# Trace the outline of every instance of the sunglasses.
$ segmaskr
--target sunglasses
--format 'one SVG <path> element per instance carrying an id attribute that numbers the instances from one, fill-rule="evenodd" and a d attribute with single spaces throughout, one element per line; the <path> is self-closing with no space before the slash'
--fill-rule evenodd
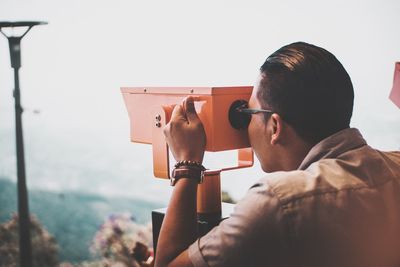
<path id="1" fill-rule="evenodd" d="M 247 101 L 241 100 L 239 100 L 233 104 L 229 112 L 229 119 L 232 126 L 233 127 L 238 130 L 243 129 L 247 129 L 250 123 L 251 119 L 251 115 L 261 113 L 275 113 L 271 110 L 261 109 L 254 109 L 248 108 L 248 104 Z"/>
<path id="2" fill-rule="evenodd" d="M 241 106 L 237 108 L 236 107 L 236 111 L 242 113 L 252 115 L 252 114 L 265 113 L 275 113 L 271 110 L 261 109 L 254 109 L 248 108 L 247 102 Z"/>

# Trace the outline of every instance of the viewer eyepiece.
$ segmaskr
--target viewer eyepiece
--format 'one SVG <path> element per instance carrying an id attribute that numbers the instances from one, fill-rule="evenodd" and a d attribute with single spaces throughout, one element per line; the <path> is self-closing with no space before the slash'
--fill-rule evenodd
<path id="1" fill-rule="evenodd" d="M 244 100 L 237 100 L 231 104 L 229 111 L 229 120 L 232 127 L 238 130 L 247 129 L 251 119 L 251 115 L 249 114 L 243 113 L 242 114 L 241 109 L 246 108 L 248 108 L 248 102 Z"/>

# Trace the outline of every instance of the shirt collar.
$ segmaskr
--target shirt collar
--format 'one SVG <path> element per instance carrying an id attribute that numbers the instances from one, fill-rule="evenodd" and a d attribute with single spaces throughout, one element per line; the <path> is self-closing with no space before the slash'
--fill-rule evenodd
<path id="1" fill-rule="evenodd" d="M 354 128 L 347 128 L 336 133 L 324 139 L 315 145 L 308 153 L 300 165 L 298 169 L 303 170 L 307 169 L 312 163 L 322 159 L 329 158 L 336 158 L 341 154 L 350 150 L 363 146 L 367 144 L 358 129 Z"/>

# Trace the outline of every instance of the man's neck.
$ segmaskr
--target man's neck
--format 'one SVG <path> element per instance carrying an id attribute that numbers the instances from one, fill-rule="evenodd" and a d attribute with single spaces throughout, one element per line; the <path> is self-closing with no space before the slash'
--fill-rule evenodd
<path id="1" fill-rule="evenodd" d="M 290 147 L 285 147 L 282 149 L 280 154 L 283 160 L 282 161 L 282 166 L 281 166 L 283 171 L 290 171 L 298 169 L 298 168 L 313 146 L 313 145 L 303 141 L 303 140 L 299 139 L 292 142 L 291 141 Z"/>

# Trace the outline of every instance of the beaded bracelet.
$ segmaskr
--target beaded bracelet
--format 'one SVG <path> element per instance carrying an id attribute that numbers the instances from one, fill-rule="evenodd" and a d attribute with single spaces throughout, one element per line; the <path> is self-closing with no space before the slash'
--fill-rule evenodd
<path id="1" fill-rule="evenodd" d="M 182 161 L 178 161 L 175 165 L 175 168 L 178 168 L 184 166 L 193 167 L 197 167 L 203 171 L 207 169 L 200 163 L 200 162 L 188 160 L 180 160 Z"/>

